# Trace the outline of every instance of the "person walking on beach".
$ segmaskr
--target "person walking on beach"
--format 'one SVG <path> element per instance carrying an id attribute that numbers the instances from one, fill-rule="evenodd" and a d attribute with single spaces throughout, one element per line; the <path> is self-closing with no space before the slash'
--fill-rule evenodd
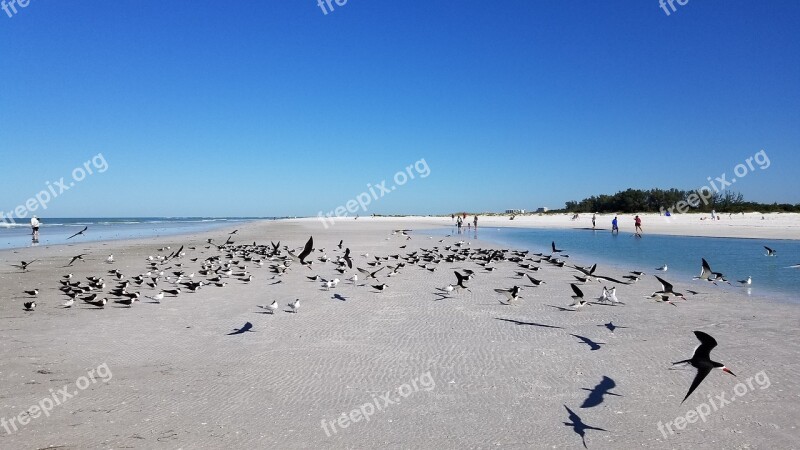
<path id="1" fill-rule="evenodd" d="M 642 237 L 642 233 L 643 233 L 641 225 L 641 219 L 637 214 L 634 219 L 635 223 L 635 235 L 638 237 Z"/>
<path id="2" fill-rule="evenodd" d="M 475 215 L 473 220 L 474 228 L 477 229 L 478 223 L 478 217 L 479 216 Z"/>
<path id="3" fill-rule="evenodd" d="M 459 216 L 456 221 L 456 223 L 459 235 L 461 232 L 462 224 L 462 220 L 460 216 Z"/>
<path id="4" fill-rule="evenodd" d="M 593 214 L 592 219 L 592 228 L 595 229 L 596 227 L 596 214 Z"/>
<path id="5" fill-rule="evenodd" d="M 34 215 L 31 220 L 32 236 L 32 240 L 36 243 L 39 239 L 39 235 L 40 221 L 39 221 L 37 216 Z"/>
<path id="6" fill-rule="evenodd" d="M 612 233 L 613 235 L 616 231 L 617 235 L 619 232 L 618 224 L 618 220 L 616 215 L 612 221 Z"/>

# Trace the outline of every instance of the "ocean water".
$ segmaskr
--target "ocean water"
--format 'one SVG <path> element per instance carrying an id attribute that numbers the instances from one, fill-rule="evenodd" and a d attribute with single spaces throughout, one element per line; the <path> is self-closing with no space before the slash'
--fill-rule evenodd
<path id="1" fill-rule="evenodd" d="M 725 286 L 721 288 L 747 293 L 754 297 L 766 297 L 800 303 L 800 269 L 788 267 L 800 263 L 800 240 L 780 240 L 692 237 L 657 235 L 646 235 L 640 239 L 629 233 L 613 235 L 608 231 L 531 229 L 521 228 L 481 228 L 462 233 L 463 239 L 479 239 L 516 249 L 528 249 L 536 253 L 550 254 L 552 240 L 575 263 L 582 265 L 598 264 L 597 273 L 613 276 L 625 273 L 630 270 L 646 271 L 648 278 L 655 274 L 676 285 L 676 290 L 685 288 L 706 292 L 717 288 L 701 281 L 691 281 L 692 277 L 700 274 L 702 257 L 706 259 L 714 271 L 723 273 L 734 286 Z M 427 230 L 423 233 L 438 236 L 457 233 L 454 228 Z M 741 288 L 736 281 L 752 276 L 753 283 L 750 288 Z M 777 257 L 766 257 L 765 245 L 777 251 Z M 666 264 L 669 269 L 665 272 L 654 270 Z"/>
<path id="2" fill-rule="evenodd" d="M 70 243 L 103 241 L 173 235 L 206 231 L 246 222 L 258 218 L 223 218 L 189 217 L 172 218 L 156 217 L 132 218 L 49 218 L 45 217 L 41 220 L 39 246 Z M 27 247 L 33 245 L 29 220 L 21 220 L 14 224 L 0 223 L 0 249 Z M 67 240 L 68 237 L 82 230 L 86 226 L 90 227 L 84 235 Z"/>

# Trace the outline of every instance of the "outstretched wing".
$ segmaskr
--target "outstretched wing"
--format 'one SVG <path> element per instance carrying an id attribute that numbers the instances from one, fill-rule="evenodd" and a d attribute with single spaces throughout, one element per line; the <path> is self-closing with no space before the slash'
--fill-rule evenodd
<path id="1" fill-rule="evenodd" d="M 314 236 L 310 237 L 305 246 L 303 250 L 298 257 L 301 263 L 304 263 L 304 259 L 310 255 L 313 250 L 313 237 Z"/>

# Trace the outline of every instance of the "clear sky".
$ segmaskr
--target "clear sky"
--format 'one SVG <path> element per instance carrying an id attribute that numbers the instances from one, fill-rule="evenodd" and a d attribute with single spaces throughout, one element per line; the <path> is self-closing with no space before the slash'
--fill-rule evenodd
<path id="1" fill-rule="evenodd" d="M 109 169 L 88 177 L 54 199 L 40 216 L 263 216 L 312 215 L 335 208 L 385 179 L 391 187 L 394 174 L 424 157 L 431 174 L 413 179 L 370 205 L 367 213 L 441 213 L 563 206 L 565 201 L 629 188 L 698 188 L 725 172 L 729 181 L 735 166 L 763 149 L 772 165 L 754 170 L 731 187 L 754 201 L 800 203 L 800 1 L 690 0 L 667 15 L 656 0 L 473 1 L 469 0 L 380 1 L 350 0 L 325 14 L 315 0 L 221 1 L 52 1 L 32 0 L 10 17 L 0 9 L 0 158 L 0 210 L 7 212 L 71 171 L 101 152 Z"/>

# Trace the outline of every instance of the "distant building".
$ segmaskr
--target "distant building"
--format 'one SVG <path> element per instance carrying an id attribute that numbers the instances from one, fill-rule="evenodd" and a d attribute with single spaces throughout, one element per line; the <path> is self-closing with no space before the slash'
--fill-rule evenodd
<path id="1" fill-rule="evenodd" d="M 507 214 L 524 214 L 526 210 L 522 209 L 509 209 L 504 212 Z"/>
<path id="2" fill-rule="evenodd" d="M 549 211 L 549 208 L 545 207 L 540 207 L 535 211 L 538 213 L 545 213 Z"/>

